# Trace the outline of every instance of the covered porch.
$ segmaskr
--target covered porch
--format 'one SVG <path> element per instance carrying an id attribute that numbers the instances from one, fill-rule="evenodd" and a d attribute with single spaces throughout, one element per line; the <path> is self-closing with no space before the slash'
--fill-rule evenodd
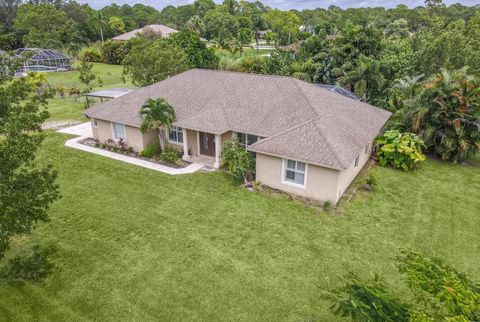
<path id="1" fill-rule="evenodd" d="M 218 169 L 221 163 L 221 154 L 224 142 L 232 138 L 232 132 L 227 132 L 220 134 L 215 134 L 191 129 L 181 128 L 182 138 L 181 147 L 183 150 L 183 159 L 187 161 L 198 163 Z M 179 129 L 177 128 L 176 138 L 176 143 L 179 144 Z M 169 140 L 172 144 L 172 139 L 175 139 L 175 134 L 173 135 L 170 131 Z"/>

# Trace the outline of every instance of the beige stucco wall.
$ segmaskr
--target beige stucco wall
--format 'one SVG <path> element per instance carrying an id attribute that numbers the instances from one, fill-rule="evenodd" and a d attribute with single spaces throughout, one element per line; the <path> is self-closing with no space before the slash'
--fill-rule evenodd
<path id="1" fill-rule="evenodd" d="M 222 149 L 224 144 L 224 143 L 229 140 L 232 139 L 233 132 L 232 131 L 228 131 L 228 132 L 223 133 L 221 137 L 222 143 Z"/>
<path id="2" fill-rule="evenodd" d="M 129 146 L 133 147 L 135 151 L 142 151 L 146 145 L 150 143 L 155 142 L 156 138 L 156 134 L 153 130 L 151 133 L 143 134 L 140 129 L 132 126 L 125 125 L 125 131 L 126 141 Z M 92 126 L 92 130 L 94 138 L 100 142 L 104 142 L 109 139 L 113 139 L 112 123 L 108 121 L 98 120 L 97 118 L 97 127 Z"/>
<path id="3" fill-rule="evenodd" d="M 335 203 L 337 202 L 337 190 L 339 175 L 339 171 L 308 164 L 307 167 L 306 188 L 301 188 L 282 183 L 283 171 L 283 159 L 276 157 L 266 155 L 257 153 L 256 160 L 256 179 L 262 183 L 273 188 L 304 197 L 320 201 L 329 201 Z"/>
<path id="4" fill-rule="evenodd" d="M 358 153 L 359 158 L 359 162 L 357 167 L 355 167 L 355 160 L 353 160 L 347 169 L 340 171 L 339 177 L 339 181 L 337 194 L 339 199 L 354 180 L 366 163 L 370 157 L 374 143 L 373 139 L 369 144 L 368 149 L 366 154 L 365 151 L 365 147 L 360 151 Z"/>
<path id="5" fill-rule="evenodd" d="M 192 156 L 198 156 L 199 154 L 198 140 L 197 135 L 197 131 L 193 130 L 188 130 L 187 128 L 187 141 L 188 147 Z"/>

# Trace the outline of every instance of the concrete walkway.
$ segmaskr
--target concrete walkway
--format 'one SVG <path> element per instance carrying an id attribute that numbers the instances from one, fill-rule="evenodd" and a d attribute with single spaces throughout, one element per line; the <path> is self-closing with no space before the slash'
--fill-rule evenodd
<path id="1" fill-rule="evenodd" d="M 80 135 L 80 136 L 66 141 L 65 146 L 79 150 L 92 153 L 120 161 L 132 164 L 156 171 L 157 171 L 172 175 L 186 174 L 193 173 L 203 168 L 202 164 L 193 163 L 184 168 L 175 168 L 144 160 L 108 151 L 99 148 L 88 146 L 78 142 L 92 136 L 91 131 L 91 126 L 89 122 L 61 130 L 57 132 L 74 135 Z"/>
<path id="2" fill-rule="evenodd" d="M 84 137 L 93 137 L 91 122 L 86 122 L 70 127 L 66 128 L 56 131 L 61 133 Z"/>

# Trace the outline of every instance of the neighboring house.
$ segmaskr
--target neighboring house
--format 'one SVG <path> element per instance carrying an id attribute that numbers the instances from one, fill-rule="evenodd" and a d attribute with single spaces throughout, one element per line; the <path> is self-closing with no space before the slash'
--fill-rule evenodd
<path id="1" fill-rule="evenodd" d="M 178 31 L 169 27 L 163 25 L 155 24 L 151 24 L 153 25 L 149 25 L 142 27 L 144 28 L 137 29 L 112 38 L 112 40 L 121 41 L 127 41 L 137 36 L 137 34 L 141 33 L 145 31 L 145 29 L 149 29 L 156 33 L 160 33 L 163 37 L 167 37 L 172 33 L 178 32 Z"/>
<path id="2" fill-rule="evenodd" d="M 370 157 L 375 137 L 380 134 L 391 113 L 387 111 L 321 88 L 315 85 L 294 78 L 218 71 L 193 69 L 160 82 L 88 109 L 85 113 L 92 121 L 94 137 L 102 142 L 108 139 L 123 139 L 140 152 L 147 144 L 157 141 L 157 133 L 151 132 L 144 134 L 139 130 L 143 120 L 139 112 L 141 107 L 148 98 L 165 98 L 176 111 L 175 128 L 169 133 L 165 133 L 171 145 L 183 150 L 184 158 L 194 161 L 198 158 L 209 159 L 214 167 L 219 168 L 223 143 L 234 136 L 238 137 L 245 148 L 256 154 L 256 170 L 257 180 L 271 187 L 308 198 L 336 203 Z"/>

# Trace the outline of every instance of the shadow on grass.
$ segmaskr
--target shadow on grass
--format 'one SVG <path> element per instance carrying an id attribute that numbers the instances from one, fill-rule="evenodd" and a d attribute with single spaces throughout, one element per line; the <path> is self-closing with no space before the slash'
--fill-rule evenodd
<path id="1" fill-rule="evenodd" d="M 34 245 L 30 254 L 22 256 L 17 256 L 7 261 L 0 269 L 0 280 L 6 281 L 9 284 L 16 286 L 22 286 L 27 282 L 40 282 L 53 273 L 55 267 L 51 260 L 51 259 L 57 252 L 56 247 L 52 246 L 43 248 L 38 245 Z"/>

